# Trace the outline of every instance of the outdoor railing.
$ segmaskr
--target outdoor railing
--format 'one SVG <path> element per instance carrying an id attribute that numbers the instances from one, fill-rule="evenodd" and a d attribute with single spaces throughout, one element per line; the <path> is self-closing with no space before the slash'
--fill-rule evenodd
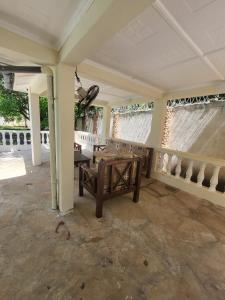
<path id="1" fill-rule="evenodd" d="M 25 131 L 19 130 L 0 130 L 0 151 L 22 150 L 26 150 L 31 149 L 31 134 L 30 130 L 23 130 Z M 49 132 L 47 131 L 41 131 L 41 143 L 44 145 L 49 145 Z"/>
<path id="2" fill-rule="evenodd" d="M 98 135 L 87 132 L 81 131 L 75 131 L 74 134 L 75 141 L 83 146 L 83 149 L 85 149 L 89 151 L 93 151 L 93 145 L 98 144 L 100 144 L 105 143 L 104 139 Z"/>
<path id="3" fill-rule="evenodd" d="M 225 195 L 224 191 L 225 187 L 225 160 L 212 158 L 205 156 L 163 148 L 154 149 L 155 152 L 154 157 L 154 165 L 152 175 L 152 177 L 170 185 L 215 203 L 225 207 Z"/>
<path id="4" fill-rule="evenodd" d="M 0 130 L 0 151 L 4 151 L 19 150 L 27 150 L 31 148 L 31 135 L 30 130 L 26 130 L 22 131 L 18 130 Z M 86 150 L 92 151 L 93 149 L 93 145 L 96 144 L 102 143 L 104 142 L 102 138 L 100 136 L 86 132 L 80 131 L 75 131 L 74 134 L 75 141 L 83 146 L 83 149 L 88 149 Z M 40 134 L 41 144 L 47 146 L 49 145 L 49 131 L 41 131 Z"/>
<path id="5" fill-rule="evenodd" d="M 40 132 L 41 136 L 41 144 L 49 145 L 49 131 L 42 131 Z"/>
<path id="6" fill-rule="evenodd" d="M 182 152 L 165 148 L 154 148 L 154 156 L 151 177 L 156 179 L 176 188 L 193 194 L 201 198 L 207 199 L 215 204 L 225 207 L 225 160 L 213 158 L 187 152 Z M 21 150 L 31 149 L 31 135 L 29 130 L 23 131 L 0 130 L 0 151 Z M 104 144 L 105 140 L 100 136 L 86 132 L 80 131 L 74 131 L 74 140 L 83 146 L 83 149 L 86 149 L 92 152 L 94 144 Z M 41 145 L 49 146 L 49 131 L 41 131 Z"/>
<path id="7" fill-rule="evenodd" d="M 30 149 L 31 145 L 31 135 L 29 130 L 22 131 L 20 130 L 12 131 L 14 130 L 0 130 L 0 151 L 8 151 L 12 149 L 19 150 L 25 150 Z"/>

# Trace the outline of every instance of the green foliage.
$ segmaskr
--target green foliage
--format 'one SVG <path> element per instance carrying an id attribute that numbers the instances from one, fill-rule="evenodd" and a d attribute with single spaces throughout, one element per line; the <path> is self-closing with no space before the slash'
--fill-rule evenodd
<path id="1" fill-rule="evenodd" d="M 48 121 L 48 102 L 47 97 L 40 97 L 40 116 L 41 130 L 47 130 L 49 128 Z"/>
<path id="2" fill-rule="evenodd" d="M 75 119 L 80 119 L 84 117 L 85 115 L 84 109 L 83 109 L 82 105 L 79 105 L 75 104 L 74 109 Z"/>
<path id="3" fill-rule="evenodd" d="M 102 109 L 101 107 L 91 106 L 85 111 L 84 110 L 82 106 L 82 105 L 75 104 L 74 112 L 75 114 L 75 119 L 80 119 L 86 116 L 91 117 L 93 117 L 93 115 L 101 111 Z"/>
<path id="4" fill-rule="evenodd" d="M 28 97 L 27 93 L 20 92 L 8 90 L 4 88 L 3 83 L 3 78 L 1 74 L 0 77 L 0 116 L 4 118 L 7 121 L 12 121 L 16 120 L 20 121 L 23 117 L 25 120 L 29 120 L 29 112 Z"/>
<path id="5" fill-rule="evenodd" d="M 3 125 L 0 125 L 0 130 L 11 130 L 15 131 L 16 130 L 25 130 L 26 129 L 27 131 L 27 128 L 19 126 L 11 126 L 5 125 L 7 126 Z"/>
<path id="6" fill-rule="evenodd" d="M 82 130 L 84 131 L 86 130 L 85 125 L 85 121 L 86 117 L 93 118 L 95 114 L 99 113 L 102 109 L 101 107 L 91 106 L 85 111 L 82 105 L 75 104 L 74 108 L 75 120 L 75 130 L 78 130 L 78 125 L 77 121 L 80 119 L 82 119 Z"/>

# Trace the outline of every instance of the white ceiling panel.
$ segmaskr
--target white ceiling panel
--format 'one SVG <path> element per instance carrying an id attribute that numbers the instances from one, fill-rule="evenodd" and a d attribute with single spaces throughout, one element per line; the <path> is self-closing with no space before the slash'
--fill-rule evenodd
<path id="1" fill-rule="evenodd" d="M 224 48 L 222 49 L 207 55 L 208 56 L 210 60 L 215 66 L 224 76 L 225 78 L 225 50 Z"/>
<path id="2" fill-rule="evenodd" d="M 148 75 L 152 83 L 164 87 L 168 91 L 175 90 L 187 87 L 194 87 L 199 85 L 206 84 L 215 80 L 215 76 L 199 57 L 195 59 L 167 68 L 166 68 L 154 74 L 150 74 Z"/>
<path id="3" fill-rule="evenodd" d="M 0 0 L 0 26 L 14 32 L 51 47 L 58 47 L 66 37 L 74 23 L 79 20 L 80 15 L 89 7 L 93 0 L 27 0 Z"/>
<path id="4" fill-rule="evenodd" d="M 184 41 L 172 30 L 156 11 L 153 7 L 150 7 L 146 10 L 112 38 L 90 58 L 95 61 L 104 64 L 121 72 L 132 76 L 143 81 L 150 83 L 148 78 L 144 75 L 151 73 L 154 73 L 160 70 L 191 58 L 195 57 L 196 55 L 190 47 L 186 45 Z"/>
<path id="5" fill-rule="evenodd" d="M 205 52 L 213 51 L 220 48 L 225 47 L 225 24 L 224 20 L 225 4 L 225 0 L 161 0 L 161 1 L 178 22 L 187 33 L 201 49 Z"/>

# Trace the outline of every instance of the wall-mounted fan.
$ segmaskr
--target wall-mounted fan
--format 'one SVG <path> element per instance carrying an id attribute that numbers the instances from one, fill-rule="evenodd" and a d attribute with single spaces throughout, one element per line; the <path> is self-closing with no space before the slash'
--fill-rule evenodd
<path id="1" fill-rule="evenodd" d="M 77 67 L 75 73 L 76 80 L 79 86 L 76 91 L 75 97 L 79 100 L 78 103 L 78 105 L 82 106 L 83 109 L 86 110 L 96 98 L 99 92 L 99 86 L 97 85 L 93 85 L 86 90 L 82 87 L 82 84 L 80 79 L 77 73 Z"/>

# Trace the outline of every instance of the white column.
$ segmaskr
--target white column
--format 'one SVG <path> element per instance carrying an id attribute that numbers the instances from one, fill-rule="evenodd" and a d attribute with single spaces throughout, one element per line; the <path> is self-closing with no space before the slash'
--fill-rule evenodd
<path id="1" fill-rule="evenodd" d="M 161 147 L 163 135 L 165 121 L 167 110 L 167 100 L 161 99 L 159 99 L 154 101 L 154 107 L 152 115 L 152 118 L 151 131 L 148 138 L 146 143 L 148 146 L 157 147 Z"/>
<path id="2" fill-rule="evenodd" d="M 103 129 L 102 134 L 104 139 L 106 139 L 110 137 L 110 128 L 111 112 L 111 107 L 107 105 L 103 107 L 103 120 L 102 125 Z"/>
<path id="3" fill-rule="evenodd" d="M 58 194 L 59 208 L 61 213 L 65 214 L 69 212 L 73 209 L 74 205 L 74 149 L 73 145 L 74 141 L 74 68 L 70 66 L 62 64 L 58 64 L 56 67 L 55 78 L 55 86 L 56 98 L 55 102 L 56 116 L 56 148 L 57 170 L 58 190 Z"/>
<path id="4" fill-rule="evenodd" d="M 29 99 L 29 105 L 31 133 L 31 137 L 32 155 L 32 161 L 34 166 L 40 165 L 41 163 L 41 150 L 40 131 L 40 116 L 39 99 L 39 95 L 31 93 L 30 88 L 28 93 Z M 24 136 L 24 144 L 26 140 Z"/>

